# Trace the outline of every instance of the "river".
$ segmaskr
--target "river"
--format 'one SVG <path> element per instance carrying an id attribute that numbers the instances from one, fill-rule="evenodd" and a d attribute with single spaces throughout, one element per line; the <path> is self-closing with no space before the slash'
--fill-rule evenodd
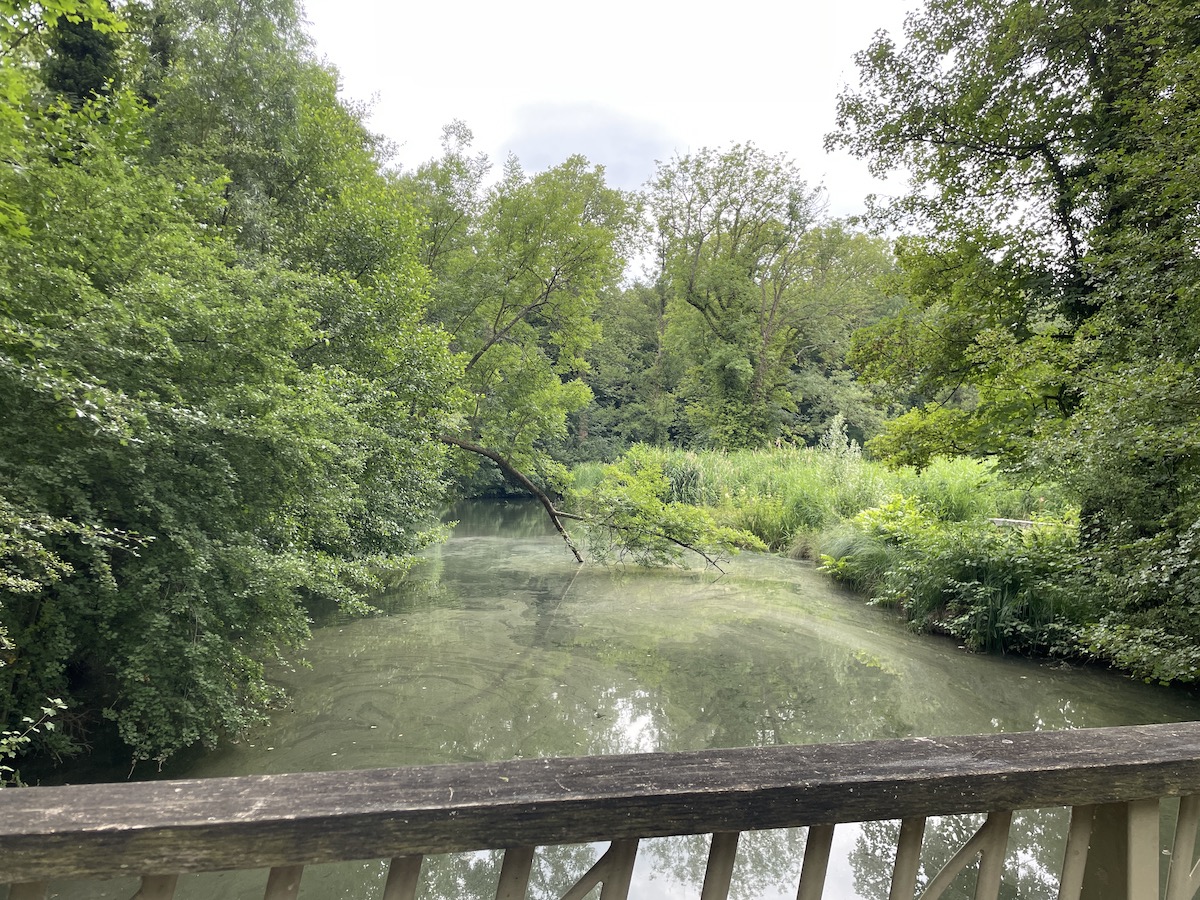
<path id="1" fill-rule="evenodd" d="M 912 634 L 891 612 L 865 605 L 802 562 L 746 553 L 729 562 L 727 572 L 578 567 L 534 506 L 470 503 L 453 511 L 459 523 L 445 543 L 429 550 L 406 579 L 376 599 L 384 614 L 370 619 L 333 619 L 315 629 L 305 666 L 273 674 L 292 699 L 269 726 L 170 775 L 200 777 L 507 759 L 1071 728 L 1198 719 L 1200 704 L 1188 694 L 1129 681 L 1103 669 L 967 653 L 950 640 Z M 838 828 L 825 897 L 885 900 L 898 822 Z M 1003 897 L 1054 898 L 1066 818 L 1060 810 L 1017 815 Z M 733 897 L 794 898 L 803 849 L 803 830 L 760 833 L 742 839 Z M 697 837 L 643 841 L 631 896 L 637 899 L 699 897 L 708 839 Z M 427 860 L 425 898 L 445 900 L 494 896 L 498 854 L 481 853 Z M 301 887 L 302 899 L 379 896 L 382 862 L 309 867 Z M 533 897 L 550 897 L 588 868 L 599 847 L 546 848 L 536 855 Z M 237 874 L 183 880 L 180 897 L 261 897 L 263 878 Z M 951 855 L 978 819 L 955 817 L 932 821 L 926 837 L 926 877 Z M 133 893 L 113 884 L 111 897 Z"/>

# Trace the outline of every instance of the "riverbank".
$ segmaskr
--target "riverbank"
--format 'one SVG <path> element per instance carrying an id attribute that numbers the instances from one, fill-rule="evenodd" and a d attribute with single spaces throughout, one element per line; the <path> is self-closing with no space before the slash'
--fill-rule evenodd
<path id="1" fill-rule="evenodd" d="M 659 465 L 670 484 L 670 500 L 707 509 L 720 524 L 752 533 L 775 552 L 814 560 L 827 575 L 867 595 L 872 603 L 896 607 L 919 630 L 951 635 L 971 649 L 1038 656 L 1099 659 L 1143 680 L 1184 683 L 1196 680 L 1197 651 L 1171 636 L 1115 621 L 1081 545 L 1078 508 L 1058 486 L 1008 477 L 988 462 L 970 459 L 938 459 L 922 470 L 887 467 L 864 457 L 855 444 L 834 439 L 817 448 L 789 447 L 737 452 L 698 452 L 640 447 L 637 452 Z M 589 464 L 576 467 L 574 491 L 584 494 L 601 480 L 603 466 Z"/>

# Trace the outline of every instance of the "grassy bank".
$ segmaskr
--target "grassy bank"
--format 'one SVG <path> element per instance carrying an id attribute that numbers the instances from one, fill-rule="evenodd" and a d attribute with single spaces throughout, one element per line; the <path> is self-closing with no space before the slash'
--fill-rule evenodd
<path id="1" fill-rule="evenodd" d="M 670 500 L 706 508 L 720 524 L 752 533 L 774 551 L 816 561 L 827 573 L 869 596 L 873 602 L 897 607 L 920 629 L 951 634 L 973 649 L 1039 654 L 1079 655 L 1086 652 L 1086 629 L 1098 613 L 1079 579 L 1076 510 L 1050 485 L 1023 485 L 1005 478 L 987 463 L 969 459 L 939 460 L 923 470 L 891 469 L 864 458 L 855 445 L 834 439 L 822 447 L 733 452 L 695 452 L 638 448 L 657 462 L 670 483 Z M 602 466 L 584 465 L 575 470 L 576 489 L 585 490 L 599 482 Z M 1023 524 L 997 524 L 996 520 L 1015 520 Z"/>

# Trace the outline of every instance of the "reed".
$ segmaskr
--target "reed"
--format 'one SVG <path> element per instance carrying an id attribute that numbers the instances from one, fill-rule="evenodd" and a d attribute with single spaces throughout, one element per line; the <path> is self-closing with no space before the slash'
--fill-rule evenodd
<path id="1" fill-rule="evenodd" d="M 834 438 L 814 448 L 783 446 L 761 450 L 730 452 L 638 447 L 636 452 L 658 464 L 669 483 L 669 500 L 708 509 L 719 523 L 754 534 L 773 551 L 820 561 L 824 570 L 877 603 L 896 606 L 919 628 L 952 634 L 969 647 L 986 650 L 1033 652 L 1068 652 L 1089 611 L 1070 574 L 1078 555 L 1075 511 L 1054 485 L 1021 483 L 1003 475 L 990 463 L 971 459 L 938 459 L 924 469 L 892 469 L 864 457 L 855 444 Z M 599 467 L 581 466 L 575 470 L 576 486 L 587 486 L 599 479 Z M 998 527 L 995 519 L 1037 521 L 1032 527 Z"/>

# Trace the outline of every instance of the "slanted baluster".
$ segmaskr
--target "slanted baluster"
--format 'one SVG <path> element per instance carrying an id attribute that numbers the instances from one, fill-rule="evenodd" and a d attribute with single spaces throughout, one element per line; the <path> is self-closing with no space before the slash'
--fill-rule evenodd
<path id="1" fill-rule="evenodd" d="M 1194 862 L 1197 827 L 1200 822 L 1200 795 L 1190 795 L 1182 798 L 1180 802 L 1173 852 L 1169 873 L 1165 900 L 1193 900 L 1200 887 L 1200 863 Z"/>
<path id="2" fill-rule="evenodd" d="M 418 855 L 396 857 L 392 859 L 389 868 L 387 880 L 384 888 L 382 900 L 415 900 L 423 857 Z"/>
<path id="3" fill-rule="evenodd" d="M 1080 900 L 1083 885 L 1091 839 L 1095 806 L 1087 805 L 1072 808 L 1058 895 L 1058 900 Z"/>
<path id="4" fill-rule="evenodd" d="M 600 900 L 626 900 L 638 847 L 638 839 L 612 842 L 608 850 L 576 884 L 563 896 L 562 900 L 583 900 L 596 885 L 603 884 Z"/>
<path id="5" fill-rule="evenodd" d="M 740 833 L 735 832 L 713 833 L 710 849 L 709 858 L 701 894 L 701 900 L 727 900 L 732 878 Z"/>
<path id="6" fill-rule="evenodd" d="M 976 856 L 981 854 L 978 873 L 975 900 L 997 900 L 1012 814 L 1011 810 L 988 813 L 986 821 L 935 877 L 921 895 L 921 900 L 935 900 L 941 896 L 954 879 Z"/>
<path id="7" fill-rule="evenodd" d="M 834 826 L 830 825 L 809 826 L 806 842 L 804 858 L 796 900 L 821 900 L 824 888 L 834 831 Z"/>

